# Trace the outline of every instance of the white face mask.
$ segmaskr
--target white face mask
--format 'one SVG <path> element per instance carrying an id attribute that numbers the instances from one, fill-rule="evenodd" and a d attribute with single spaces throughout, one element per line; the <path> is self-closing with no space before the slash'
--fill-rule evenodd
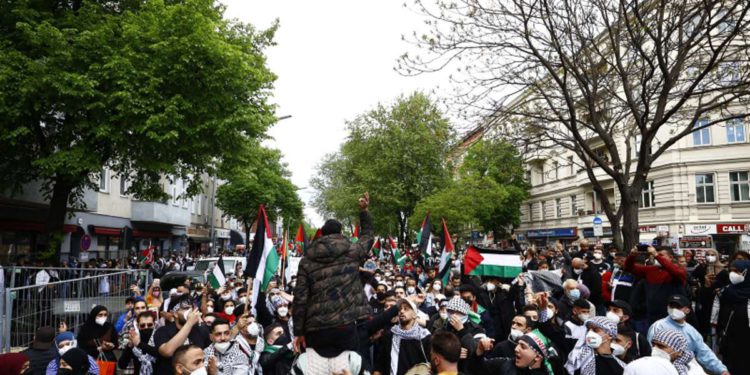
<path id="1" fill-rule="evenodd" d="M 590 314 L 586 313 L 581 313 L 577 315 L 577 316 L 580 321 L 584 322 L 590 318 Z"/>
<path id="2" fill-rule="evenodd" d="M 248 300 L 247 297 L 241 297 L 240 300 L 239 300 L 241 304 L 247 304 Z"/>
<path id="3" fill-rule="evenodd" d="M 279 307 L 277 311 L 279 316 L 282 317 L 286 317 L 288 313 L 288 308 L 286 307 Z"/>
<path id="4" fill-rule="evenodd" d="M 208 313 L 212 313 L 214 312 L 214 308 L 212 306 L 208 306 L 206 309 L 206 310 Z"/>
<path id="5" fill-rule="evenodd" d="M 551 308 L 547 308 L 547 316 L 551 318 L 552 317 L 555 315 L 555 310 Z"/>
<path id="6" fill-rule="evenodd" d="M 215 343 L 214 346 L 217 351 L 224 354 L 229 347 L 231 343 L 229 342 L 225 342 L 221 343 Z"/>
<path id="7" fill-rule="evenodd" d="M 407 288 L 407 293 L 410 294 L 415 294 L 416 292 L 416 291 L 415 287 L 411 286 L 410 286 L 408 287 Z"/>
<path id="8" fill-rule="evenodd" d="M 583 269 L 573 269 L 573 271 L 576 275 L 580 275 L 583 271 Z"/>
<path id="9" fill-rule="evenodd" d="M 602 254 L 600 253 L 594 253 L 593 255 L 596 260 L 598 260 L 602 259 Z"/>
<path id="10" fill-rule="evenodd" d="M 662 267 L 661 263 L 657 260 L 654 260 L 653 265 L 657 267 Z"/>
<path id="11" fill-rule="evenodd" d="M 491 283 L 488 283 L 486 286 L 487 291 L 491 292 L 495 290 L 496 288 L 495 284 Z"/>
<path id="12" fill-rule="evenodd" d="M 730 282 L 734 285 L 738 284 L 743 283 L 745 279 L 745 275 L 735 272 L 730 272 L 729 277 Z"/>
<path id="13" fill-rule="evenodd" d="M 226 313 L 224 314 L 231 315 L 234 311 L 234 307 L 232 306 L 228 307 L 226 307 L 224 311 Z"/>
<path id="14" fill-rule="evenodd" d="M 207 369 L 204 367 L 200 367 L 202 368 L 199 368 L 190 373 L 190 375 L 207 375 Z"/>
<path id="15" fill-rule="evenodd" d="M 608 311 L 606 315 L 606 316 L 608 319 L 616 324 L 619 324 L 621 320 L 620 316 L 617 314 L 611 311 Z"/>
<path id="16" fill-rule="evenodd" d="M 446 312 L 440 312 L 439 315 L 441 319 L 446 320 L 448 319 L 448 313 Z"/>
<path id="17" fill-rule="evenodd" d="M 716 262 L 716 256 L 712 255 L 707 255 L 706 257 L 706 261 L 709 263 L 713 263 Z"/>
<path id="18" fill-rule="evenodd" d="M 248 325 L 247 331 L 249 335 L 254 337 L 258 337 L 260 333 L 260 329 L 257 323 L 252 323 Z"/>
<path id="19" fill-rule="evenodd" d="M 442 289 L 442 285 L 438 283 L 434 284 L 433 285 L 433 290 L 438 291 L 440 291 Z"/>
<path id="20" fill-rule="evenodd" d="M 106 315 L 105 317 L 96 317 L 95 319 L 95 323 L 101 326 L 102 326 L 106 323 L 107 319 Z"/>
<path id="21" fill-rule="evenodd" d="M 510 334 L 510 338 L 515 341 L 516 340 L 522 336 L 523 336 L 524 333 L 522 331 L 515 329 L 511 329 Z"/>
<path id="22" fill-rule="evenodd" d="M 585 338 L 586 344 L 591 348 L 596 349 L 600 347 L 603 342 L 603 340 L 601 336 L 595 332 L 594 331 L 590 331 L 586 334 Z"/>
<path id="23" fill-rule="evenodd" d="M 612 354 L 615 356 L 620 356 L 625 353 L 625 349 L 622 345 L 615 343 L 611 343 L 610 346 L 612 350 Z"/>
<path id="24" fill-rule="evenodd" d="M 665 351 L 659 348 L 655 347 L 653 347 L 651 356 L 654 357 L 662 358 L 667 360 L 672 363 L 671 355 Z"/>
<path id="25" fill-rule="evenodd" d="M 76 344 L 70 344 L 58 349 L 58 352 L 61 357 L 68 351 L 76 346 L 74 345 Z"/>
<path id="26" fill-rule="evenodd" d="M 190 310 L 187 310 L 182 313 L 183 317 L 185 320 L 186 321 L 187 321 L 189 316 Z"/>
<path id="27" fill-rule="evenodd" d="M 675 320 L 676 321 L 683 320 L 686 316 L 685 312 L 678 308 L 673 308 L 669 307 L 668 309 L 668 313 L 671 319 Z"/>

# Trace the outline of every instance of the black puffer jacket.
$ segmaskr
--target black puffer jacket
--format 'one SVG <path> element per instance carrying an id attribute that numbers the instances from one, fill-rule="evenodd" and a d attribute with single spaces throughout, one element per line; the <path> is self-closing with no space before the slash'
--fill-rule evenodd
<path id="1" fill-rule="evenodd" d="M 352 244 L 348 238 L 340 234 L 333 234 L 321 237 L 315 241 L 301 261 L 298 270 L 296 287 L 294 288 L 293 317 L 295 335 L 304 335 L 308 332 L 349 324 L 369 316 L 370 310 L 359 275 L 359 268 L 366 259 L 374 240 L 372 219 L 368 211 L 360 211 L 361 228 L 359 242 Z"/>

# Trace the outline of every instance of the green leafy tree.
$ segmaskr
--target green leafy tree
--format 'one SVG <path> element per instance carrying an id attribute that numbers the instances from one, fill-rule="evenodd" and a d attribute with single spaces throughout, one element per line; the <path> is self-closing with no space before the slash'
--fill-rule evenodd
<path id="1" fill-rule="evenodd" d="M 266 211 L 269 220 L 274 221 L 281 217 L 290 231 L 295 230 L 303 218 L 303 203 L 297 194 L 297 187 L 289 181 L 290 173 L 285 164 L 281 162 L 281 151 L 264 148 L 258 145 L 246 148 L 244 162 L 230 165 L 224 165 L 219 175 L 226 182 L 217 188 L 217 200 L 216 204 L 225 214 L 235 218 L 243 223 L 248 243 L 250 230 L 256 220 L 259 206 L 264 203 Z"/>
<path id="2" fill-rule="evenodd" d="M 428 211 L 435 218 L 445 218 L 449 225 L 460 230 L 475 228 L 479 227 L 487 231 L 492 231 L 497 239 L 505 235 L 509 226 L 518 226 L 520 222 L 520 205 L 528 196 L 528 187 L 523 178 L 524 174 L 521 159 L 516 149 L 509 143 L 496 139 L 483 138 L 469 148 L 458 171 L 457 179 L 449 185 L 419 202 L 412 217 L 411 223 L 416 228 Z M 433 229 L 439 229 L 440 220 L 432 220 Z"/>
<path id="3" fill-rule="evenodd" d="M 271 44 L 275 27 L 259 32 L 249 25 L 223 19 L 223 9 L 211 0 L 153 1 L 76 1 L 20 0 L 0 3 L 0 176 L 5 193 L 16 193 L 33 180 L 39 182 L 50 205 L 45 227 L 52 252 L 57 246 L 68 207 L 81 207 L 84 189 L 95 187 L 99 170 L 106 167 L 130 181 L 129 192 L 142 199 L 161 199 L 166 196 L 160 184 L 162 177 L 181 178 L 188 182 L 187 195 L 200 192 L 200 175 L 214 172 L 217 162 L 232 158 L 236 149 L 263 134 L 276 119 L 268 99 L 275 76 L 267 69 L 264 49 Z"/>
<path id="4" fill-rule="evenodd" d="M 448 121 L 425 94 L 415 93 L 407 97 L 400 97 L 390 106 L 379 105 L 374 109 L 357 117 L 348 124 L 349 136 L 338 152 L 327 156 L 319 166 L 317 175 L 311 180 L 311 186 L 317 190 L 313 205 L 325 216 L 336 216 L 348 224 L 356 218 L 356 208 L 351 205 L 363 191 L 369 191 L 372 197 L 370 209 L 374 216 L 377 230 L 383 234 L 397 228 L 401 242 L 405 240 L 408 219 L 412 214 L 417 202 L 436 191 L 450 180 L 446 159 L 451 146 L 453 132 Z"/>

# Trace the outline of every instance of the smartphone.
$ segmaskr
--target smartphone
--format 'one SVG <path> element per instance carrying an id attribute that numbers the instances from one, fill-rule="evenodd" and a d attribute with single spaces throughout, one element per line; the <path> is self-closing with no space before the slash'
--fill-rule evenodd
<path id="1" fill-rule="evenodd" d="M 647 252 L 650 245 L 639 244 L 638 246 L 637 244 L 637 248 L 639 252 Z"/>

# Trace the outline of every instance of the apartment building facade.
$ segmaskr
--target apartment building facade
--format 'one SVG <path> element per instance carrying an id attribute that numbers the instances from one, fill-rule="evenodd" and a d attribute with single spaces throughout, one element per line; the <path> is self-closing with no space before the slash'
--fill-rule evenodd
<path id="1" fill-rule="evenodd" d="M 679 250 L 692 249 L 702 253 L 705 249 L 714 248 L 725 254 L 738 249 L 750 250 L 750 160 L 749 125 L 739 119 L 704 129 L 680 140 L 655 162 L 649 176 L 647 185 L 642 192 L 639 213 L 640 243 L 668 244 Z M 568 243 L 584 238 L 606 244 L 612 241 L 612 233 L 608 220 L 602 209 L 601 198 L 596 194 L 585 170 L 580 167 L 573 154 L 562 152 L 546 157 L 540 156 L 528 162 L 526 175 L 531 186 L 529 199 L 521 204 L 522 223 L 516 231 L 522 240 L 542 246 L 557 241 Z M 618 206 L 621 199 L 613 181 L 599 168 L 594 168 L 594 172 L 602 184 L 609 200 Z M 595 233 L 595 220 L 602 223 L 602 233 Z"/>
<path id="2" fill-rule="evenodd" d="M 212 247 L 210 242 L 213 237 L 215 249 L 232 249 L 235 245 L 244 243 L 245 236 L 236 220 L 226 217 L 214 204 L 215 185 L 221 183 L 203 176 L 203 192 L 191 198 L 184 198 L 185 184 L 179 179 L 172 182 L 164 178 L 162 184 L 170 199 L 160 202 L 135 200 L 127 191 L 128 186 L 126 181 L 105 168 L 100 173 L 97 190 L 86 190 L 84 194 L 85 210 L 72 212 L 66 218 L 64 228 L 65 236 L 59 252 L 61 261 L 76 258 L 82 260 L 97 258 L 110 259 L 136 255 L 142 250 L 153 245 L 161 255 L 171 251 L 208 253 Z M 38 184 L 26 185 L 21 194 L 0 193 L 0 264 L 10 264 L 31 254 L 43 229 L 43 221 L 46 217 L 47 202 L 41 193 Z"/>

